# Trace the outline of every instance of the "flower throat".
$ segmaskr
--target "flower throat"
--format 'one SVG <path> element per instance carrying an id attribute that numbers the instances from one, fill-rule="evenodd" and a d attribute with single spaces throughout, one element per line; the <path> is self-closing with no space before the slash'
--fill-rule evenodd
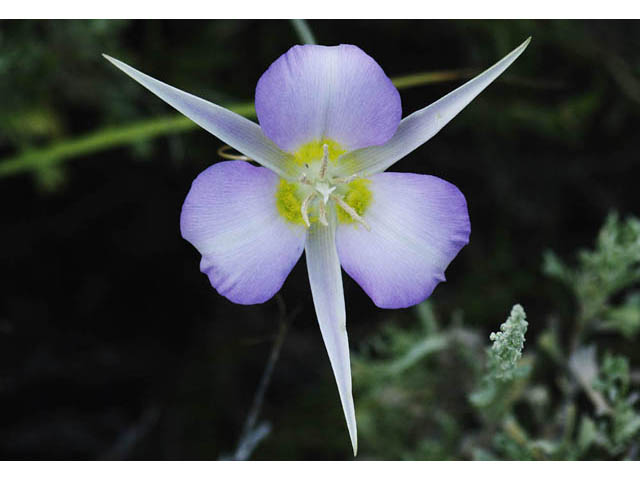
<path id="1" fill-rule="evenodd" d="M 293 157 L 294 161 L 303 168 L 303 172 L 294 183 L 281 179 L 275 194 L 278 212 L 289 222 L 310 227 L 311 223 L 318 222 L 324 226 L 328 225 L 329 209 L 334 208 L 339 222 L 347 224 L 363 225 L 367 230 L 371 229 L 362 217 L 372 201 L 372 193 L 368 187 L 370 180 L 353 175 L 347 177 L 334 175 L 331 171 L 336 161 L 345 151 L 338 143 L 328 139 L 306 143 L 297 150 Z"/>

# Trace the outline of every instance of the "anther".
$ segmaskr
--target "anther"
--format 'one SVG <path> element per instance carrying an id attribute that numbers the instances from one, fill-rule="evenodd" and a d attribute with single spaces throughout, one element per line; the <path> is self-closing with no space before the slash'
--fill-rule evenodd
<path id="1" fill-rule="evenodd" d="M 323 144 L 323 154 L 321 166 L 319 174 L 319 178 L 320 180 L 324 179 L 328 167 L 329 155 L 329 148 L 327 144 Z"/>
<path id="2" fill-rule="evenodd" d="M 356 179 L 358 178 L 358 174 L 354 174 L 347 177 L 335 177 L 332 179 L 332 183 L 337 184 L 346 184 L 350 183 Z"/>
<path id="3" fill-rule="evenodd" d="M 301 207 L 301 214 L 304 222 L 307 227 L 311 227 L 308 215 L 308 211 L 310 202 L 311 202 L 316 195 L 316 193 L 312 191 L 303 201 Z"/>
<path id="4" fill-rule="evenodd" d="M 326 213 L 326 208 L 324 203 L 320 202 L 318 205 L 319 213 L 319 222 L 324 226 L 328 226 L 328 223 Z"/>
<path id="5" fill-rule="evenodd" d="M 353 219 L 361 224 L 370 232 L 371 228 L 359 214 L 349 205 L 340 197 L 337 195 L 330 195 L 336 202 L 346 213 L 350 215 L 352 219 Z"/>

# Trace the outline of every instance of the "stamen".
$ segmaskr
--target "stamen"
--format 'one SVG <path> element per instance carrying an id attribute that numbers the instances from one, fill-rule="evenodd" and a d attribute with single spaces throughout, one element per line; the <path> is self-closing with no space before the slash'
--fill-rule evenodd
<path id="1" fill-rule="evenodd" d="M 346 184 L 350 183 L 356 179 L 358 178 L 358 174 L 354 174 L 347 177 L 335 177 L 332 179 L 332 183 L 337 184 Z"/>
<path id="2" fill-rule="evenodd" d="M 363 225 L 368 231 L 371 231 L 371 228 L 359 214 L 340 197 L 337 195 L 332 194 L 331 196 L 336 202 L 345 212 L 351 216 L 351 218 Z"/>
<path id="3" fill-rule="evenodd" d="M 310 202 L 311 202 L 316 195 L 316 192 L 311 192 L 303 201 L 301 207 L 301 214 L 304 222 L 307 227 L 311 227 L 308 215 L 308 211 Z"/>
<path id="4" fill-rule="evenodd" d="M 324 179 L 328 167 L 329 155 L 329 148 L 327 144 L 323 144 L 323 153 L 322 162 L 319 174 L 319 178 L 320 180 Z"/>
<path id="5" fill-rule="evenodd" d="M 324 203 L 320 202 L 318 205 L 319 213 L 319 219 L 320 223 L 324 226 L 328 226 L 328 223 L 326 213 L 326 208 Z"/>

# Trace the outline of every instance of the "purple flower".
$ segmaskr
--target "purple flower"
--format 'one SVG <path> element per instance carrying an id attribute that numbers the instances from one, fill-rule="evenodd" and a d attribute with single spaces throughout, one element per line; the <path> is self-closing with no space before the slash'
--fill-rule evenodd
<path id="1" fill-rule="evenodd" d="M 268 301 L 281 287 L 304 250 L 317 318 L 335 376 L 353 448 L 358 451 L 341 267 L 363 288 L 379 308 L 400 308 L 414 305 L 428 298 L 438 283 L 445 280 L 444 271 L 470 237 L 470 225 L 465 197 L 453 184 L 429 175 L 384 172 L 389 167 L 431 138 L 494 80 L 526 49 L 529 39 L 495 65 L 441 99 L 401 120 L 400 94 L 378 64 L 358 47 L 347 45 L 333 46 L 294 46 L 271 65 L 258 81 L 255 102 L 259 125 L 239 115 L 152 78 L 107 55 L 107 60 L 225 143 L 262 165 L 258 168 L 242 161 L 225 161 L 210 166 L 195 179 L 182 208 L 181 233 L 202 255 L 200 267 L 218 292 L 235 303 L 252 304 Z"/>

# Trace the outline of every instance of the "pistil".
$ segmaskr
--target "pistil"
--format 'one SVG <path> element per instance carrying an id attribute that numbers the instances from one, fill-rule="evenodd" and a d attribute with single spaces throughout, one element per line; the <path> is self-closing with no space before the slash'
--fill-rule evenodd
<path id="1" fill-rule="evenodd" d="M 315 187 L 316 191 L 322 195 L 324 204 L 326 204 L 331 194 L 336 190 L 336 186 L 330 187 L 328 183 L 322 182 L 318 182 L 320 183 L 316 183 Z"/>

